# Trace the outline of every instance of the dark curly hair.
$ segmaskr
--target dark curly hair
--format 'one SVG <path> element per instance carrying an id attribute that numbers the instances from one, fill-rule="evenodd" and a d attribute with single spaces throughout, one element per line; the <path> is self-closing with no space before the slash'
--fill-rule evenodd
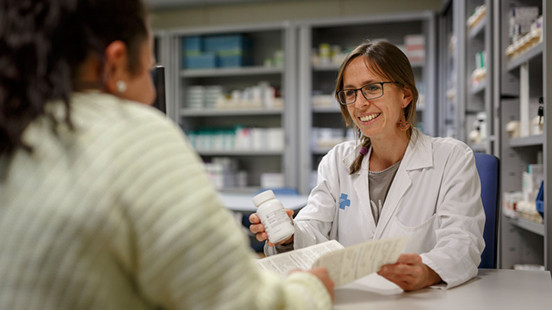
<path id="1" fill-rule="evenodd" d="M 126 44 L 129 57 L 129 70 L 132 75 L 139 70 L 139 46 L 148 37 L 147 12 L 141 0 L 0 0 L 0 156 L 13 154 L 16 149 L 22 148 L 32 153 L 32 146 L 26 145 L 22 139 L 23 132 L 36 117 L 45 116 L 51 120 L 55 129 L 56 119 L 45 110 L 46 103 L 52 100 L 63 100 L 65 104 L 65 122 L 72 128 L 69 100 L 70 95 L 75 89 L 75 76 L 77 68 L 91 55 L 96 55 L 101 61 L 105 49 L 112 41 L 120 40 Z"/>

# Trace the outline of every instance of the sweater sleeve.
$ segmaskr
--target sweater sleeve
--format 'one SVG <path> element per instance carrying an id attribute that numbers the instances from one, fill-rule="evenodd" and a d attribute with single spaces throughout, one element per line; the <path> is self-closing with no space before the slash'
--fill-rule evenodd
<path id="1" fill-rule="evenodd" d="M 217 193 L 209 181 L 199 158 L 191 148 L 179 129 L 171 123 L 150 113 L 143 114 L 120 126 L 128 126 L 117 142 L 117 179 L 113 186 L 121 190 L 120 200 L 132 231 L 129 249 L 135 259 L 127 265 L 138 292 L 153 304 L 172 309 L 323 309 L 331 307 L 331 300 L 322 283 L 313 275 L 306 273 L 296 273 L 283 280 L 274 274 L 260 272 L 256 266 L 253 253 L 247 245 L 245 236 L 229 212 L 223 208 Z"/>

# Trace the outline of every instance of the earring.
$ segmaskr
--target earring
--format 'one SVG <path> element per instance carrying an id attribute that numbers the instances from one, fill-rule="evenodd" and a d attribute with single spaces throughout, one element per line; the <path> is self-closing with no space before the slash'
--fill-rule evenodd
<path id="1" fill-rule="evenodd" d="M 122 93 L 126 91 L 127 87 L 126 83 L 124 81 L 120 80 L 119 79 L 116 83 L 116 88 L 119 93 Z"/>
<path id="2" fill-rule="evenodd" d="M 409 129 L 411 125 L 410 124 L 406 119 L 399 121 L 397 125 L 398 125 L 398 126 L 401 131 L 405 131 Z"/>
<path id="3" fill-rule="evenodd" d="M 358 130 L 358 138 L 360 139 L 362 137 L 362 133 L 359 127 Z"/>

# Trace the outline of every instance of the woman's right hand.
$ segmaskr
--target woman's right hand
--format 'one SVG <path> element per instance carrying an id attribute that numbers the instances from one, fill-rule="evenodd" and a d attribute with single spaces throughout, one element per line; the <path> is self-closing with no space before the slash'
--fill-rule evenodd
<path id="1" fill-rule="evenodd" d="M 249 216 L 249 220 L 251 224 L 249 227 L 249 230 L 256 235 L 256 239 L 261 242 L 267 240 L 268 240 L 268 245 L 271 246 L 277 245 L 269 241 L 264 226 L 261 222 L 260 219 L 256 213 L 254 213 Z M 278 245 L 283 244 L 288 244 L 293 242 L 293 235 L 287 239 L 277 243 Z M 291 220 L 293 217 L 294 211 L 290 209 L 284 209 Z"/>

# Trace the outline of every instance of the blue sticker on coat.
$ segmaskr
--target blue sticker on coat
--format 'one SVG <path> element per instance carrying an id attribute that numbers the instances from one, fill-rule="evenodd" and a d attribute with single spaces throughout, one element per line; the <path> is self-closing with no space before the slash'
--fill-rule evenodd
<path id="1" fill-rule="evenodd" d="M 347 207 L 350 206 L 351 201 L 348 199 L 348 195 L 343 193 L 342 193 L 340 197 L 339 206 L 340 209 L 344 210 L 346 206 Z"/>

